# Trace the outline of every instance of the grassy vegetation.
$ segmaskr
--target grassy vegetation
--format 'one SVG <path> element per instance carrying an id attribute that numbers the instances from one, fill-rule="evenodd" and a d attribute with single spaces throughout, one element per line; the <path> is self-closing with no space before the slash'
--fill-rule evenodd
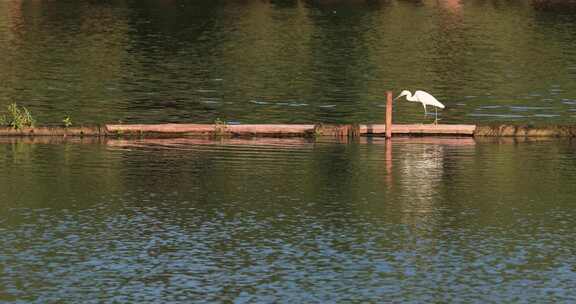
<path id="1" fill-rule="evenodd" d="M 26 107 L 22 106 L 21 107 L 16 103 L 12 103 L 7 106 L 5 113 L 0 113 L 0 126 L 9 127 L 16 129 L 21 129 L 27 127 L 34 127 L 35 123 L 35 120 L 30 112 Z"/>

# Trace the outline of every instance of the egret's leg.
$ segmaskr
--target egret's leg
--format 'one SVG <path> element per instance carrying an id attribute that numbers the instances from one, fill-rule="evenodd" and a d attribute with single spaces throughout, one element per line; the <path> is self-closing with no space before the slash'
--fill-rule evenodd
<path id="1" fill-rule="evenodd" d="M 427 114 L 427 109 L 425 104 L 422 104 L 424 108 L 425 113 L 425 117 Z"/>
<path id="2" fill-rule="evenodd" d="M 436 126 L 438 121 L 437 114 L 437 107 L 435 107 L 435 121 L 434 122 Z"/>

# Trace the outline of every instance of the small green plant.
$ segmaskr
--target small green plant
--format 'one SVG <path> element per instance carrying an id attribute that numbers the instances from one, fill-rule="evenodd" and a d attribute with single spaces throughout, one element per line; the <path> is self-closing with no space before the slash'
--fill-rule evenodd
<path id="1" fill-rule="evenodd" d="M 226 121 L 219 119 L 221 118 L 216 118 L 214 122 L 215 130 L 215 134 L 220 135 L 224 134 L 226 131 L 227 125 Z"/>
<path id="2" fill-rule="evenodd" d="M 214 122 L 215 125 L 226 125 L 226 121 L 223 120 L 219 118 L 216 118 Z"/>
<path id="3" fill-rule="evenodd" d="M 25 106 L 19 107 L 17 103 L 13 103 L 7 106 L 7 110 L 5 114 L 0 115 L 0 125 L 14 128 L 15 129 L 21 129 L 25 127 L 34 127 L 35 123 L 35 120 L 29 110 Z"/>
<path id="4" fill-rule="evenodd" d="M 73 125 L 71 117 L 68 115 L 66 115 L 64 119 L 63 118 L 62 122 L 65 128 L 71 127 Z"/>

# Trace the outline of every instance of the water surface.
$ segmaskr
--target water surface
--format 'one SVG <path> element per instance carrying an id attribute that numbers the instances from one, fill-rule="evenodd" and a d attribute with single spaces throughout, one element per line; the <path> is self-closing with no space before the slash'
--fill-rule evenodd
<path id="1" fill-rule="evenodd" d="M 0 302 L 287 302 L 291 303 L 328 302 L 575 302 L 576 152 L 575 142 L 567 140 L 484 140 L 441 138 L 394 139 L 390 144 L 379 138 L 344 141 L 324 139 L 181 139 L 173 140 L 0 139 Z M 218 119 L 232 123 L 382 123 L 385 90 L 425 89 L 448 105 L 440 116 L 445 123 L 574 123 L 576 112 L 576 23 L 574 7 L 540 0 L 528 1 L 427 1 L 168 1 L 152 0 L 93 1 L 83 0 L 27 1 L 0 1 L 0 110 L 13 101 L 28 107 L 41 124 L 59 124 L 67 114 L 76 125 L 121 121 L 127 123 L 182 122 L 211 123 Z M 396 123 L 425 122 L 420 105 L 400 102 L 395 107 Z"/>
<path id="2" fill-rule="evenodd" d="M 543 5 L 562 1 L 487 1 L 474 0 L 406 1 L 397 0 L 355 1 L 191 1 L 179 0 L 113 1 L 64 0 L 60 1 L 1 1 L 0 10 L 0 108 L 13 101 L 29 106 L 40 122 L 58 124 L 67 113 L 78 124 L 113 122 L 190 122 L 209 123 L 218 119 L 244 123 L 377 122 L 383 120 L 385 90 L 423 89 L 432 93 L 449 107 L 442 113 L 444 123 L 468 123 L 502 121 L 511 122 L 573 123 L 576 114 L 576 9 L 569 5 Z M 396 107 L 397 122 L 421 122 L 424 118 L 420 105 L 404 103 Z"/>
<path id="3" fill-rule="evenodd" d="M 174 301 L 217 302 L 449 302 L 567 302 L 576 300 L 576 245 L 576 213 L 574 206 L 576 175 L 576 146 L 571 141 L 475 141 L 471 139 L 434 138 L 398 139 L 387 145 L 383 139 L 374 138 L 353 142 L 260 139 L 215 141 L 192 139 L 48 143 L 36 138 L 33 143 L 18 140 L 0 144 L 0 244 L 0 301 L 47 302 L 169 302 Z"/>

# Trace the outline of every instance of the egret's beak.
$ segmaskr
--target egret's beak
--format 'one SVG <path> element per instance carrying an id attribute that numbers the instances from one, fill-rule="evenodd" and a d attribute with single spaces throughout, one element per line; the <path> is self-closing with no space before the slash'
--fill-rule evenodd
<path id="1" fill-rule="evenodd" d="M 392 100 L 396 100 L 400 98 L 401 97 L 403 96 L 401 95 L 398 96 Z"/>

